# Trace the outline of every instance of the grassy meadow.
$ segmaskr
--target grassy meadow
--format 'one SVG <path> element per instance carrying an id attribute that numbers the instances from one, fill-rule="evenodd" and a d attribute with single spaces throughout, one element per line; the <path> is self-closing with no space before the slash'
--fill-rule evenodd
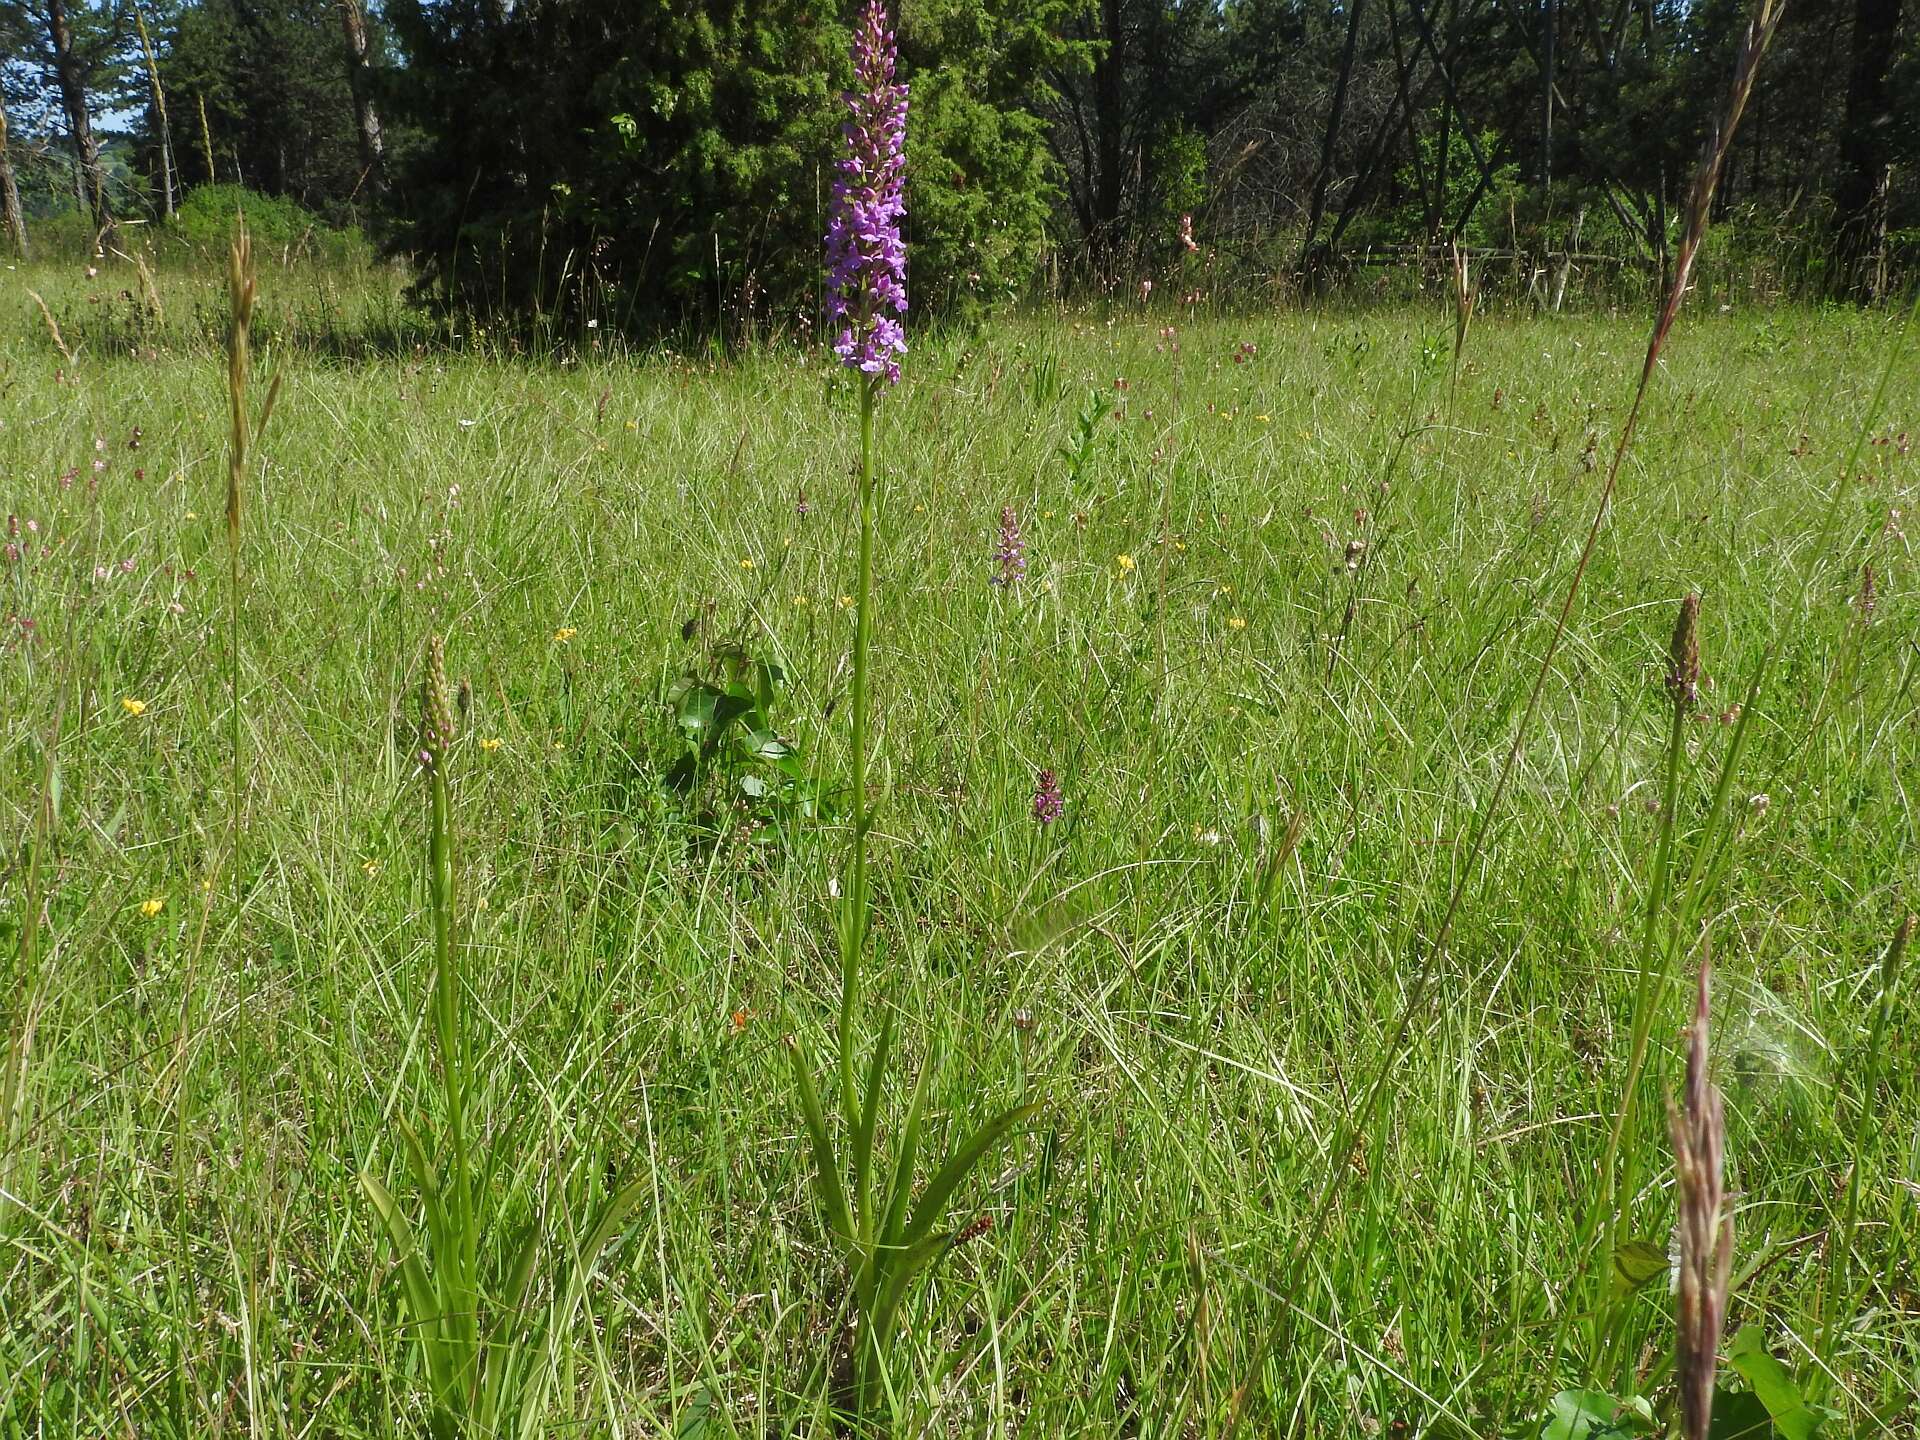
<path id="1" fill-rule="evenodd" d="M 1920 1096 L 1911 969 L 1881 1015 L 1882 954 L 1913 900 L 1919 603 L 1907 535 L 1920 489 L 1920 368 L 1895 316 L 1792 308 L 1726 312 L 1697 295 L 1666 348 L 1513 778 L 1475 847 L 1638 382 L 1651 312 L 1543 316 L 1486 303 L 1452 378 L 1453 312 L 1430 303 L 1232 315 L 1098 306 L 922 335 L 877 416 L 871 1009 L 893 1011 L 903 1065 L 927 1064 L 927 1128 L 950 1136 L 1021 1100 L 1038 1106 L 956 1192 L 953 1239 L 904 1306 L 880 1408 L 898 1434 L 1588 1437 L 1651 1433 L 1553 1424 L 1548 1401 L 1584 1387 L 1671 1405 L 1673 1161 L 1667 1127 L 1698 962 L 1709 950 L 1735 1234 L 1729 1335 L 1748 1326 L 1845 1436 L 1909 1436 L 1920 1426 Z M 415 1203 L 398 1123 L 440 1127 L 418 706 L 427 636 L 442 633 L 458 711 L 445 763 L 482 1188 L 509 1229 L 537 1217 L 564 1252 L 615 1186 L 642 1188 L 548 1356 L 554 1392 L 526 1434 L 709 1437 L 832 1433 L 848 1322 L 842 1267 L 824 1229 L 782 1038 L 830 1056 L 847 808 L 856 392 L 818 347 L 627 355 L 586 330 L 533 357 L 505 338 L 412 317 L 389 284 L 261 259 L 252 404 L 283 383 L 244 473 L 239 613 L 229 603 L 225 276 L 161 273 L 154 311 L 130 267 L 0 273 L 0 510 L 19 519 L 0 581 L 0 906 L 8 1067 L 0 1180 L 0 1436 L 387 1436 L 420 1433 L 423 1379 L 393 1250 L 358 1176 Z M 685 776 L 676 679 L 758 674 L 782 764 L 739 754 Z M 1587 1217 L 1640 1015 L 1650 1043 L 1619 1153 L 1628 1274 Z M 1684 595 L 1701 596 L 1702 686 L 1670 745 L 1667 642 Z M 993 584 L 1002 506 L 1021 526 L 1025 576 Z M 1335 1135 L 1377 1075 L 1385 1098 L 1343 1154 Z M 1057 822 L 1034 818 L 1042 769 L 1065 800 Z M 904 1065 L 879 1114 L 884 1137 L 912 1087 Z M 1673 877 L 1647 919 L 1664 835 Z"/>

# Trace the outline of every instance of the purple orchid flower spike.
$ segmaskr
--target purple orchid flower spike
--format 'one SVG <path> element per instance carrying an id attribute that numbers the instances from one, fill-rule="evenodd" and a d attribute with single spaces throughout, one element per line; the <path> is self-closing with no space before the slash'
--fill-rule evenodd
<path id="1" fill-rule="evenodd" d="M 833 348 L 846 366 L 895 384 L 900 377 L 899 358 L 907 349 L 901 317 L 907 312 L 906 255 L 900 226 L 905 214 L 903 186 L 908 87 L 894 82 L 897 48 L 882 0 L 869 0 L 856 29 L 853 45 L 855 88 L 842 96 L 850 115 L 843 129 L 847 151 L 836 165 L 826 242 L 831 316 L 840 326 Z"/>

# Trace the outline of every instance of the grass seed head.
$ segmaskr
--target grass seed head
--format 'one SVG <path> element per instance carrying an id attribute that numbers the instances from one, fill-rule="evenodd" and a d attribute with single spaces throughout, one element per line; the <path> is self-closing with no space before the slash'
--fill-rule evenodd
<path id="1" fill-rule="evenodd" d="M 1683 712 L 1692 708 L 1697 702 L 1701 668 L 1698 632 L 1700 601 L 1698 593 L 1689 592 L 1681 603 L 1669 651 L 1669 665 L 1665 683 L 1677 709 Z"/>
<path id="2" fill-rule="evenodd" d="M 1916 925 L 1916 916 L 1910 913 L 1903 920 L 1883 956 L 1880 979 L 1882 994 L 1890 994 L 1899 977 L 1905 953 Z"/>
<path id="3" fill-rule="evenodd" d="M 1710 1018 L 1709 960 L 1702 959 L 1695 1012 L 1689 1031 L 1685 1090 L 1679 1107 L 1669 1104 L 1678 1204 L 1679 1270 L 1677 1308 L 1676 1366 L 1683 1434 L 1687 1440 L 1705 1440 L 1710 1428 L 1718 1345 L 1724 1319 L 1731 1266 L 1732 1224 L 1726 1205 L 1723 1172 L 1725 1130 L 1722 1098 L 1709 1079 Z"/>
<path id="4" fill-rule="evenodd" d="M 437 766 L 455 735 L 443 643 L 441 636 L 433 635 L 428 641 L 427 664 L 422 690 L 422 744 L 423 760 L 431 767 Z"/>

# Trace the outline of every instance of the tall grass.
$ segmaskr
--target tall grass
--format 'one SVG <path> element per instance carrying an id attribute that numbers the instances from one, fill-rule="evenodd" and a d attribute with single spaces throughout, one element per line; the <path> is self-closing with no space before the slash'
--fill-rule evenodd
<path id="1" fill-rule="evenodd" d="M 229 464 L 194 287 L 161 273 L 171 338 L 151 361 L 86 346 L 75 370 L 24 302 L 0 331 L 15 400 L 0 438 L 5 507 L 42 528 L 0 583 L 10 1107 L 0 1279 L 0 1414 L 26 1434 L 447 1432 L 825 1433 L 836 1407 L 904 1433 L 1220 1433 L 1237 1402 L 1243 1433 L 1534 1433 L 1555 1391 L 1598 1382 L 1677 1415 L 1672 1307 L 1658 1282 L 1614 1294 L 1615 1249 L 1665 1238 L 1669 1136 L 1634 1115 L 1673 1065 L 1674 978 L 1712 939 L 1729 1189 L 1739 1213 L 1726 1318 L 1839 1414 L 1832 1433 L 1899 1434 L 1912 1420 L 1912 1039 L 1890 933 L 1909 907 L 1912 592 L 1904 536 L 1920 463 L 1898 440 L 1920 398 L 1879 317 L 1792 311 L 1679 319 L 1614 482 L 1582 461 L 1588 435 L 1617 446 L 1647 338 L 1631 321 L 1525 318 L 1481 297 L 1454 372 L 1442 374 L 1457 309 L 1183 322 L 1179 413 L 1159 319 L 1008 319 L 972 337 L 925 337 L 847 504 L 846 389 L 777 346 L 717 368 L 668 357 L 536 365 L 441 349 L 385 358 L 293 343 L 301 386 L 245 467 L 243 605 L 216 503 Z M 658 783 L 673 722 L 656 698 L 710 602 L 714 625 L 786 670 L 782 731 L 852 798 L 884 794 L 863 826 L 716 827 Z M 245 872 L 216 905 L 185 905 L 229 843 L 237 753 L 252 771 Z M 834 1028 L 833 1094 L 798 1117 L 785 1037 Z M 1042 1103 L 962 1182 L 944 1166 L 1001 1095 Z M 852 844 L 869 839 L 855 1023 L 841 1019 Z M 1017 588 L 989 586 L 994 516 L 1012 502 L 1022 517 L 1028 573 Z M 1875 566 L 1874 613 L 1807 575 L 1837 551 Z M 1686 594 L 1701 596 L 1698 680 L 1664 638 Z M 1106 397 L 1075 479 L 1058 453 L 1093 388 Z M 440 627 L 474 697 L 463 710 L 418 637 Z M 420 672 L 446 718 L 438 764 L 419 761 Z M 1029 808 L 1036 769 L 1058 772 L 1067 818 L 1041 830 Z M 1754 1350 L 1731 1343 L 1720 1388 L 1750 1395 Z M 279 271 L 258 298 L 254 332 L 283 334 Z M 1445 434 L 1408 409 L 1447 381 Z M 180 1107 L 175 1052 L 192 1055 L 194 1103 Z M 1168 424 L 1178 427 L 1180 484 L 1162 480 Z M 84 282 L 32 275 L 58 309 Z M 1364 533 L 1364 587 L 1344 558 Z"/>

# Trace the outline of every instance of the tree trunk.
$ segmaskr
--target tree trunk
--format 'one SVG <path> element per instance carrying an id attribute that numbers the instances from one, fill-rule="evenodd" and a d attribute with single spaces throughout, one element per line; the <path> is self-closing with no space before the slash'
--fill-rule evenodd
<path id="1" fill-rule="evenodd" d="M 1890 135 L 1894 118 L 1887 85 L 1901 9 L 1901 0 L 1855 0 L 1851 44 L 1851 67 L 1839 145 L 1839 161 L 1833 195 L 1838 233 L 1839 279 L 1842 286 L 1854 287 L 1884 237 L 1885 215 L 1881 201 L 1890 153 Z"/>
<path id="2" fill-rule="evenodd" d="M 24 218 L 8 144 L 8 130 L 4 104 L 0 102 L 0 210 L 3 214 L 6 230 L 19 257 L 23 260 L 28 258 L 28 241 Z"/>
<path id="3" fill-rule="evenodd" d="M 45 14 L 54 58 L 55 77 L 74 144 L 80 179 L 93 220 L 96 243 L 104 249 L 116 243 L 117 235 L 106 191 L 98 144 L 92 126 L 87 102 L 85 69 L 74 50 L 65 0 L 46 0 Z"/>
<path id="4" fill-rule="evenodd" d="M 377 196 L 385 187 L 384 142 L 379 118 L 372 96 L 369 36 L 360 0 L 339 0 L 348 79 L 355 109 L 361 154 L 368 189 Z"/>
<path id="5" fill-rule="evenodd" d="M 1091 188 L 1094 232 L 1089 238 L 1099 271 L 1108 279 L 1117 245 L 1122 202 L 1124 138 L 1123 133 L 1123 78 L 1126 61 L 1122 0 L 1100 0 L 1101 28 L 1106 45 L 1094 68 L 1093 83 L 1096 118 L 1097 171 Z"/>
<path id="6" fill-rule="evenodd" d="M 1313 266 L 1317 232 L 1324 215 L 1336 144 L 1355 60 L 1361 12 L 1366 0 L 1352 0 L 1348 14 L 1348 28 L 1340 69 L 1330 105 L 1321 154 L 1312 189 L 1305 237 L 1298 267 L 1305 271 Z"/>

